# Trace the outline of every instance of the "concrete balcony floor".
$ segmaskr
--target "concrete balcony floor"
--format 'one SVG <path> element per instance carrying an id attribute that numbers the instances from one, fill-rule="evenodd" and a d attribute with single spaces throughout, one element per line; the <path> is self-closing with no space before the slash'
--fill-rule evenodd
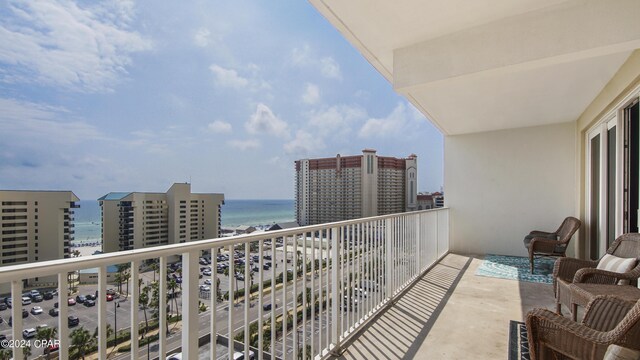
<path id="1" fill-rule="evenodd" d="M 448 254 L 416 283 L 391 307 L 371 322 L 346 345 L 340 359 L 504 359 L 508 357 L 509 330 L 510 320 L 524 321 L 527 312 L 534 307 L 544 307 L 554 309 L 554 297 L 551 285 L 475 276 L 476 269 L 482 262 L 482 257 Z"/>

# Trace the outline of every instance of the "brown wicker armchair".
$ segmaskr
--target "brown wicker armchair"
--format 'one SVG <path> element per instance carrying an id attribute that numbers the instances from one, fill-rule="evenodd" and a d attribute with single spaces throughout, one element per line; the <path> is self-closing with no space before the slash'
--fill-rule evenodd
<path id="1" fill-rule="evenodd" d="M 561 258 L 556 261 L 553 272 L 554 290 L 556 298 L 556 312 L 561 315 L 561 308 L 562 304 L 569 306 L 572 302 L 570 285 L 573 283 L 582 283 L 617 284 L 619 280 L 628 280 L 631 285 L 636 286 L 640 275 L 640 260 L 633 269 L 625 273 L 617 273 L 595 268 L 599 261 L 594 261 L 571 258 Z M 607 253 L 618 257 L 640 259 L 640 233 L 628 233 L 620 236 L 614 241 L 607 251 Z"/>
<path id="2" fill-rule="evenodd" d="M 545 309 L 534 309 L 527 314 L 526 323 L 528 335 L 530 355 L 532 360 L 565 358 L 574 359 L 602 359 L 609 345 L 614 344 L 640 351 L 640 301 L 635 303 L 629 302 L 610 296 L 597 296 L 587 307 L 584 319 L 581 324 Z"/>
<path id="3" fill-rule="evenodd" d="M 525 237 L 524 244 L 528 251 L 530 263 L 530 270 L 533 275 L 534 269 L 534 260 L 536 255 L 541 256 L 547 256 L 564 257 L 569 243 L 572 237 L 581 225 L 581 221 L 573 217 L 567 217 L 555 232 L 533 231 Z"/>

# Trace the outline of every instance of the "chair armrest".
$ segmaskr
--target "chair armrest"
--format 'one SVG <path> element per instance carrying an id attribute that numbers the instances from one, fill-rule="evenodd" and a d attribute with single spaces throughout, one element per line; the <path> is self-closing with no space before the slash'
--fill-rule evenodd
<path id="1" fill-rule="evenodd" d="M 574 276 L 573 281 L 575 283 L 587 283 L 610 284 L 616 284 L 619 280 L 623 279 L 630 280 L 637 279 L 637 276 L 630 276 L 630 273 L 621 273 L 613 272 L 601 269 L 591 268 L 584 268 L 577 271 Z"/>
<path id="2" fill-rule="evenodd" d="M 583 260 L 574 258 L 560 258 L 554 263 L 554 268 L 553 275 L 554 279 L 558 277 L 567 281 L 572 281 L 577 271 L 584 268 L 596 268 L 598 261 Z"/>
<path id="3" fill-rule="evenodd" d="M 560 244 L 557 240 L 539 237 L 536 237 L 531 240 L 530 247 L 530 251 L 553 252 L 554 252 L 556 246 Z"/>
<path id="4" fill-rule="evenodd" d="M 582 323 L 587 326 L 593 329 L 604 332 L 613 330 L 633 307 L 634 303 L 609 295 L 598 295 L 586 306 L 585 313 Z"/>
<path id="5" fill-rule="evenodd" d="M 585 325 L 574 322 L 570 319 L 554 313 L 546 309 L 534 309 L 527 314 L 526 322 L 528 334 L 529 346 L 532 353 L 532 359 L 538 358 L 536 353 L 542 350 L 541 346 L 547 345 L 551 348 L 565 354 L 569 355 L 573 358 L 588 358 L 587 355 L 595 352 L 597 345 L 607 346 L 610 340 L 601 332 L 595 331 Z"/>
<path id="6" fill-rule="evenodd" d="M 539 237 L 556 240 L 557 238 L 557 233 L 553 232 L 549 232 L 541 231 L 534 230 L 529 233 L 529 235 L 535 237 Z"/>

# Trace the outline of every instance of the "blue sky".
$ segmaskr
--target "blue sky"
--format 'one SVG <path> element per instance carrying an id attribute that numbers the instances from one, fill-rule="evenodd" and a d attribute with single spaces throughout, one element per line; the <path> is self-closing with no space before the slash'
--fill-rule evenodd
<path id="1" fill-rule="evenodd" d="M 363 148 L 376 148 L 379 155 L 403 157 L 415 152 L 419 158 L 419 191 L 439 191 L 442 184 L 442 135 L 403 98 L 395 94 L 390 84 L 306 1 L 140 1 L 0 0 L 0 189 L 64 189 L 74 191 L 82 200 L 94 199 L 110 191 L 166 191 L 173 182 L 191 181 L 194 192 L 221 192 L 231 199 L 294 198 L 294 159 L 359 154 Z"/>

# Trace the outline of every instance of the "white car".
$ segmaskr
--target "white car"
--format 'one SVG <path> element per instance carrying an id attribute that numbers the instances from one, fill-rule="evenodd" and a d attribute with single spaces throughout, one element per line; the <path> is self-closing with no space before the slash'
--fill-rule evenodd
<path id="1" fill-rule="evenodd" d="M 35 328 L 29 328 L 23 330 L 23 336 L 26 340 L 27 339 L 35 337 L 37 332 Z"/>
<path id="2" fill-rule="evenodd" d="M 207 270 L 204 270 L 202 274 L 205 276 L 211 276 L 212 274 L 211 270 L 209 269 L 205 269 Z"/>
<path id="3" fill-rule="evenodd" d="M 210 287 L 205 285 L 200 285 L 199 289 L 204 292 L 208 292 L 210 291 Z"/>
<path id="4" fill-rule="evenodd" d="M 212 283 L 211 279 L 206 279 L 204 282 L 205 285 L 211 285 Z"/>
<path id="5" fill-rule="evenodd" d="M 39 306 L 35 306 L 31 309 L 31 313 L 34 315 L 38 315 L 43 313 L 43 309 Z"/>

